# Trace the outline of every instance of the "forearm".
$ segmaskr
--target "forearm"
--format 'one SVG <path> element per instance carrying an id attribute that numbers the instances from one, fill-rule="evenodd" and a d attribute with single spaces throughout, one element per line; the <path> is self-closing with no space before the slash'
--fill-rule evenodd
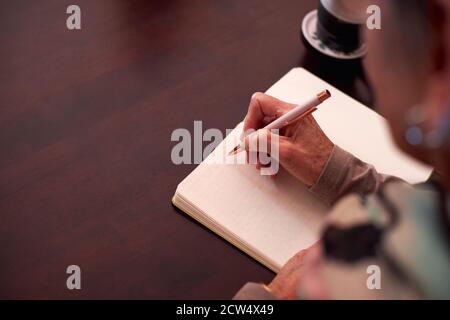
<path id="1" fill-rule="evenodd" d="M 348 194 L 353 193 L 368 194 L 376 192 L 381 185 L 388 180 L 392 179 L 392 177 L 380 174 L 376 170 L 373 166 L 364 162 L 337 146 L 335 146 L 325 167 L 316 183 L 309 189 L 315 194 L 324 201 L 329 204 L 333 204 L 342 197 Z"/>

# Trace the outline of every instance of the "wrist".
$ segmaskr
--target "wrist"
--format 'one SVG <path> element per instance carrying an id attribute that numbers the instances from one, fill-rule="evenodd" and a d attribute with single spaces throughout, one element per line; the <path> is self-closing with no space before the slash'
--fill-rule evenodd
<path id="1" fill-rule="evenodd" d="M 311 155 L 311 159 L 313 159 L 313 163 L 311 165 L 311 176 L 307 184 L 307 187 L 310 188 L 314 186 L 319 180 L 323 173 L 326 169 L 328 163 L 332 155 L 335 145 L 329 140 L 317 149 L 315 153 Z"/>

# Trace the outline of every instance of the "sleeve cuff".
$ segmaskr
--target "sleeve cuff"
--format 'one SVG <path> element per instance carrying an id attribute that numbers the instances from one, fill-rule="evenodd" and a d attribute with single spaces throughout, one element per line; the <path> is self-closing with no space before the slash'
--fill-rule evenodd
<path id="1" fill-rule="evenodd" d="M 354 156 L 339 147 L 335 145 L 329 158 L 316 183 L 308 189 L 329 205 L 333 204 L 335 200 L 339 197 L 340 191 L 345 178 L 346 169 L 351 163 L 354 158 Z"/>

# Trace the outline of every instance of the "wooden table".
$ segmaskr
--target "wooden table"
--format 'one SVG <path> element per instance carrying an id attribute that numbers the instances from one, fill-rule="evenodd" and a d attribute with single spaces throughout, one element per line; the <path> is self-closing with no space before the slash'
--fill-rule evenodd
<path id="1" fill-rule="evenodd" d="M 193 129 L 193 120 L 203 120 L 203 128 L 231 128 L 244 117 L 251 93 L 264 90 L 293 67 L 303 64 L 349 93 L 358 96 L 361 81 L 359 67 L 333 64 L 308 54 L 298 35 L 302 17 L 317 5 L 317 0 L 287 0 L 274 2 L 270 0 L 159 1 L 141 0 L 78 0 L 74 2 L 81 7 L 82 30 L 70 32 L 66 27 L 66 8 L 72 1 L 51 0 L 43 1 L 15 0 L 0 3 L 0 298 L 185 298 L 228 299 L 247 281 L 268 281 L 274 276 L 271 272 L 172 207 L 171 198 L 178 183 L 193 169 L 194 165 L 175 166 L 171 161 L 171 132 L 177 128 Z M 81 266 L 82 290 L 66 289 L 66 267 L 73 264 Z"/>

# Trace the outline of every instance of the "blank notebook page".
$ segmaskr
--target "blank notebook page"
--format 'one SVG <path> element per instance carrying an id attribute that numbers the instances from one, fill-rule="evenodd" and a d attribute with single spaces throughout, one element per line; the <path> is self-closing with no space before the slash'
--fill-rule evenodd
<path id="1" fill-rule="evenodd" d="M 224 142 L 177 187 L 177 195 L 194 207 L 189 213 L 206 225 L 220 231 L 223 236 L 273 270 L 277 272 L 284 263 L 300 250 L 308 247 L 318 240 L 324 215 L 328 209 L 298 181 L 281 169 L 276 179 L 263 176 L 252 165 L 210 164 L 211 160 L 229 150 L 234 144 Z M 392 145 L 385 122 L 380 116 L 303 69 L 299 68 L 292 70 L 266 92 L 285 101 L 298 103 L 325 89 L 329 89 L 332 97 L 324 103 L 314 115 L 325 132 L 335 143 L 366 161 L 372 163 L 381 172 L 395 174 L 411 182 L 418 182 L 426 180 L 431 170 L 419 164 L 401 153 Z M 226 139 L 236 141 L 242 130 L 242 123 Z"/>
<path id="2" fill-rule="evenodd" d="M 203 219 L 210 220 L 205 224 L 209 226 L 214 225 L 233 239 L 233 243 L 242 249 L 247 248 L 255 258 L 276 271 L 292 256 L 299 250 L 310 246 L 318 239 L 322 218 L 326 208 L 299 182 L 281 169 L 276 179 L 261 175 L 255 167 L 250 165 L 210 164 L 208 160 L 201 164 L 178 186 L 177 193 L 196 207 L 196 211 L 204 215 Z M 230 140 L 241 133 L 242 124 L 226 138 Z M 224 143 L 218 146 L 210 158 L 214 157 L 226 147 Z M 240 154 L 245 157 L 245 152 Z"/>

